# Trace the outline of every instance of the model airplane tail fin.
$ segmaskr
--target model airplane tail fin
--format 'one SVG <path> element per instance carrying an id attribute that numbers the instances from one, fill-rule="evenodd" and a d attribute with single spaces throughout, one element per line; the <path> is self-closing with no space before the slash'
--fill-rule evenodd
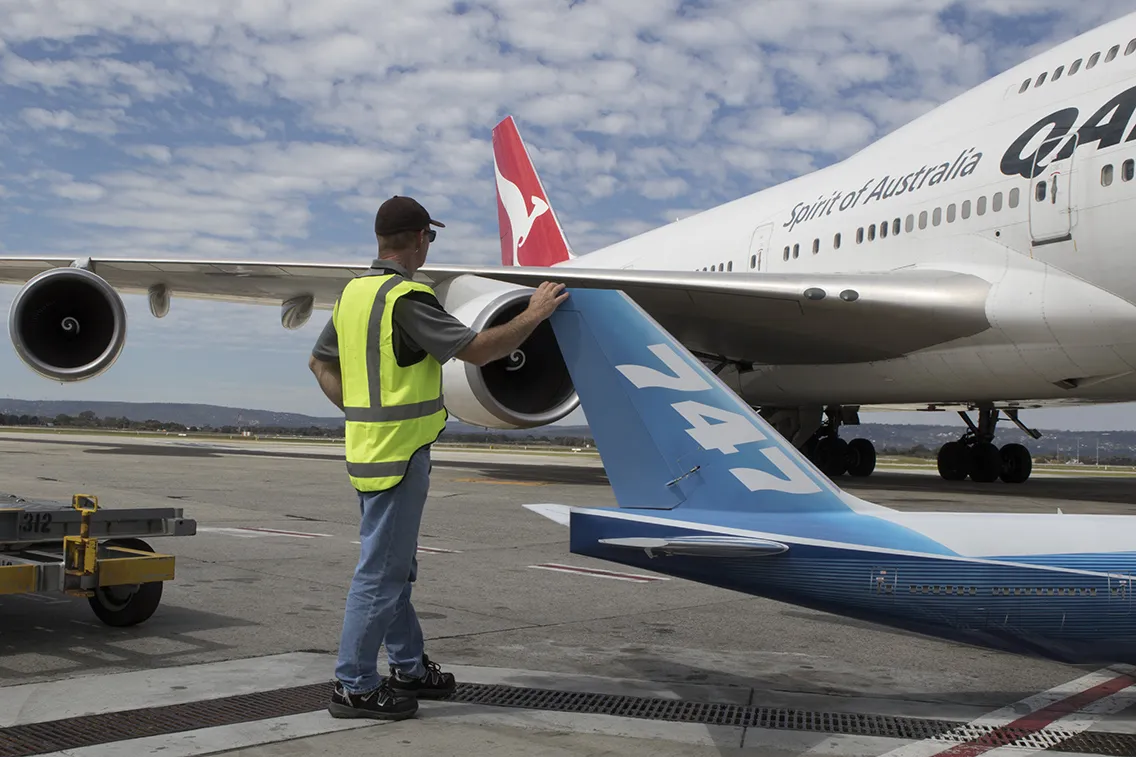
<path id="1" fill-rule="evenodd" d="M 852 501 L 685 348 L 620 290 L 575 289 L 550 319 L 562 353 L 576 389 L 619 505 L 632 508 L 790 511 L 795 512 L 849 510 Z"/>
<path id="2" fill-rule="evenodd" d="M 493 129 L 492 136 L 502 257 L 503 265 L 551 266 L 573 257 L 565 236 L 533 165 L 512 117 L 508 116 Z"/>

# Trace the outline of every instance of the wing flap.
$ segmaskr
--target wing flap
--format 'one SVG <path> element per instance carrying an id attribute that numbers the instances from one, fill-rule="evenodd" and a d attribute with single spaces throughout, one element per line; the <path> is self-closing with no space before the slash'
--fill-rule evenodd
<path id="1" fill-rule="evenodd" d="M 698 536 L 663 538 L 638 538 L 634 537 L 601 539 L 598 542 L 604 545 L 644 551 L 650 557 L 675 555 L 680 556 L 715 557 L 767 557 L 785 553 L 790 549 L 787 545 L 769 540 L 744 537 L 732 537 L 724 536 Z"/>

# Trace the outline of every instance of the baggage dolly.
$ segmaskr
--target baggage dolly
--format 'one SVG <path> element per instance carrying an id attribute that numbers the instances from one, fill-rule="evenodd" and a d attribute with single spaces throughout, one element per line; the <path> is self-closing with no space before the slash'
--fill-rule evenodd
<path id="1" fill-rule="evenodd" d="M 164 582 L 174 578 L 175 557 L 155 552 L 142 537 L 179 536 L 196 535 L 196 521 L 184 517 L 182 508 L 100 509 L 95 495 L 77 494 L 70 505 L 48 502 L 27 502 L 17 498 L 0 496 L 0 595 L 61 593 L 86 598 L 95 614 L 104 624 L 117 627 L 132 626 L 146 621 L 160 605 Z"/>

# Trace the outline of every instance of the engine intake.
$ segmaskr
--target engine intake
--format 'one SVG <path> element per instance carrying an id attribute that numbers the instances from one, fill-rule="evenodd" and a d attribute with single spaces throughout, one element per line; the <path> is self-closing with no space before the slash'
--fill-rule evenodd
<path id="1" fill-rule="evenodd" d="M 464 422 L 492 428 L 530 428 L 550 424 L 565 417 L 578 407 L 579 400 L 550 322 L 545 320 L 511 356 L 480 367 L 456 360 L 449 361 L 444 368 L 444 389 L 447 407 Z M 470 276 L 460 276 L 446 282 L 436 290 L 447 310 L 477 332 L 508 322 L 526 308 L 533 289 Z"/>
<path id="2" fill-rule="evenodd" d="M 99 375 L 113 365 L 124 347 L 126 334 L 126 313 L 122 300 L 116 290 L 99 276 L 82 268 L 56 268 L 38 274 L 27 282 L 13 300 L 9 316 L 9 331 L 13 346 L 23 362 L 42 376 L 61 381 L 80 381 Z"/>

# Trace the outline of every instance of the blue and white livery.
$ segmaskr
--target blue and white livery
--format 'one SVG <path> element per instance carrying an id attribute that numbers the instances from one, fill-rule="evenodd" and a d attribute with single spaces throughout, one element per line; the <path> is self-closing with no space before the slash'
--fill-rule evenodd
<path id="1" fill-rule="evenodd" d="M 1136 517 L 1107 515 L 902 512 L 859 499 L 839 488 L 628 297 L 617 290 L 574 290 L 550 321 L 598 446 L 619 507 L 586 509 L 534 504 L 526 507 L 570 527 L 571 552 L 789 603 L 997 649 L 1038 654 L 1074 663 L 1136 662 L 1136 620 L 1131 583 L 1136 564 Z"/>

